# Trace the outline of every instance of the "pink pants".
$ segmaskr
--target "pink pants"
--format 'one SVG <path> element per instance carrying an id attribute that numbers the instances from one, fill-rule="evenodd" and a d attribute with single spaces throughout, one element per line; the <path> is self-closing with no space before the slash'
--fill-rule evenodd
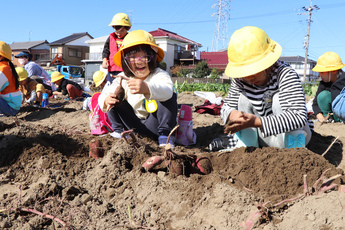
<path id="1" fill-rule="evenodd" d="M 78 90 L 75 86 L 71 84 L 67 84 L 66 88 L 68 92 L 68 94 L 70 98 L 71 99 L 75 99 L 77 97 L 81 97 L 83 92 L 82 90 Z"/>

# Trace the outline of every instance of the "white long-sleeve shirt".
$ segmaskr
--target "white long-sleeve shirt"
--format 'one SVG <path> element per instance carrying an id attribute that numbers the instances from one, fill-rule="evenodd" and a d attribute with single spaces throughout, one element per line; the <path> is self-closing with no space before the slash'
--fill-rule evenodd
<path id="1" fill-rule="evenodd" d="M 125 95 L 124 99 L 131 105 L 137 117 L 141 119 L 146 119 L 149 113 L 147 112 L 143 103 L 145 99 L 150 100 L 165 101 L 171 98 L 173 94 L 173 83 L 168 73 L 160 68 L 156 68 L 154 72 L 152 73 L 143 81 L 147 83 L 150 93 L 146 95 L 142 94 L 131 94 L 126 80 L 122 80 L 122 86 L 125 91 Z M 105 104 L 105 100 L 108 95 L 115 92 L 115 90 L 118 84 L 118 77 L 111 84 L 107 84 L 103 89 L 101 94 L 99 97 L 98 102 L 103 112 L 108 112 Z M 124 76 L 124 72 L 118 74 Z"/>

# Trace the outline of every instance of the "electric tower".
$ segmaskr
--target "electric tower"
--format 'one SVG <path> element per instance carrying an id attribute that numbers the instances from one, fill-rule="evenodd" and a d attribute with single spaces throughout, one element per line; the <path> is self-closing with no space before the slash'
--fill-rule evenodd
<path id="1" fill-rule="evenodd" d="M 232 0 L 217 0 L 217 3 L 212 6 L 213 9 L 216 9 L 216 11 L 212 16 L 212 17 L 216 17 L 216 23 L 212 42 L 212 46 L 211 51 L 218 51 L 218 45 L 221 45 L 222 50 L 223 49 L 227 47 L 228 38 L 227 27 L 227 21 L 230 20 L 230 13 L 229 15 L 230 8 L 230 1 Z"/>

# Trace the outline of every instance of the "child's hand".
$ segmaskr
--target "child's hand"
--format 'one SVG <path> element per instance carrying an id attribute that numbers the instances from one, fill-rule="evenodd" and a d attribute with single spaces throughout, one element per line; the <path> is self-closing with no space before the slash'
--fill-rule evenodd
<path id="1" fill-rule="evenodd" d="M 107 59 L 105 57 L 102 62 L 102 68 L 107 69 L 109 64 Z"/>
<path id="2" fill-rule="evenodd" d="M 228 121 L 224 128 L 224 133 L 228 133 L 233 134 L 243 129 L 249 128 L 252 127 L 260 127 L 262 126 L 260 118 L 256 117 L 254 114 L 246 113 L 239 111 L 235 110 L 231 112 L 231 113 Z"/>
<path id="3" fill-rule="evenodd" d="M 150 92 L 147 83 L 145 82 L 141 79 L 135 79 L 133 78 L 128 80 L 128 86 L 130 90 L 130 93 L 135 94 L 149 94 Z"/>
<path id="4" fill-rule="evenodd" d="M 120 100 L 117 99 L 115 94 L 113 93 L 109 94 L 105 99 L 105 104 L 107 107 L 107 112 L 113 107 L 115 107 L 121 104 Z"/>

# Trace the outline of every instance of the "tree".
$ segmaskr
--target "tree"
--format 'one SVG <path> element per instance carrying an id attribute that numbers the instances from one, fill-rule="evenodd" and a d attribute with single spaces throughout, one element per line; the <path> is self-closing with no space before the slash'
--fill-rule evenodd
<path id="1" fill-rule="evenodd" d="M 217 68 L 213 68 L 211 72 L 211 74 L 210 78 L 213 79 L 218 79 L 219 77 L 220 74 L 221 76 L 222 72 L 222 71 Z"/>
<path id="2" fill-rule="evenodd" d="M 199 62 L 193 70 L 192 72 L 193 74 L 193 78 L 204 78 L 209 75 L 210 75 L 211 71 L 207 64 L 208 63 L 204 60 L 200 62 Z"/>

